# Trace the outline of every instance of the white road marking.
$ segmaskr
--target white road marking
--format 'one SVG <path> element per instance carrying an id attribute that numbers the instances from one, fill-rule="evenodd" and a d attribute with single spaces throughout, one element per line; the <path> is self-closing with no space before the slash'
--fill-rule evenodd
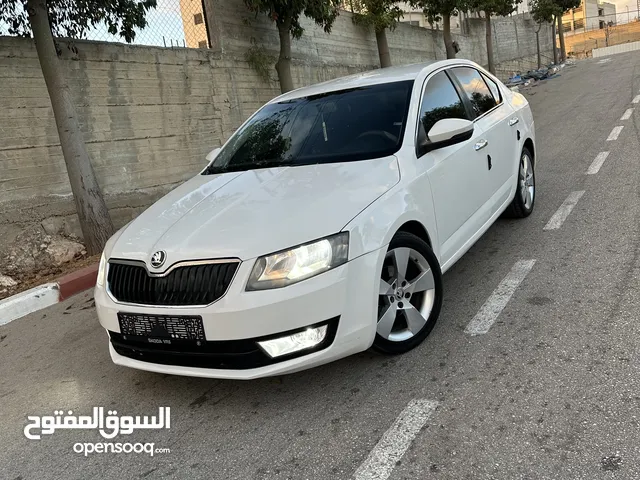
<path id="1" fill-rule="evenodd" d="M 597 174 L 600 169 L 607 158 L 610 152 L 606 151 L 607 152 L 600 152 L 596 157 L 588 169 L 586 173 L 590 175 Z"/>
<path id="2" fill-rule="evenodd" d="M 632 116 L 634 109 L 635 108 L 628 108 L 623 115 L 620 120 L 627 120 Z"/>
<path id="3" fill-rule="evenodd" d="M 621 132 L 624 127 L 622 126 L 617 126 L 612 129 L 612 130 L 607 139 L 607 141 L 612 141 L 617 140 L 617 139 Z"/>
<path id="4" fill-rule="evenodd" d="M 601 64 L 604 63 L 608 62 L 612 59 L 610 58 L 606 58 L 599 60 L 597 63 Z"/>
<path id="5" fill-rule="evenodd" d="M 515 263 L 511 270 L 496 288 L 474 317 L 466 327 L 465 333 L 475 336 L 476 335 L 486 334 L 507 304 L 518 287 L 535 264 L 536 260 L 532 259 L 530 260 L 521 260 Z"/>
<path id="6" fill-rule="evenodd" d="M 552 230 L 560 228 L 579 200 L 586 191 L 573 191 L 567 198 L 558 209 L 551 218 L 543 229 L 544 230 Z"/>
<path id="7" fill-rule="evenodd" d="M 636 104 L 640 103 L 640 95 L 636 95 L 632 101 L 632 103 Z"/>
<path id="8" fill-rule="evenodd" d="M 388 429 L 366 459 L 355 472 L 354 480 L 384 480 L 388 479 L 397 463 L 408 449 L 414 439 L 438 407 L 438 402 L 424 399 L 413 399 L 399 415 L 392 426 Z"/>

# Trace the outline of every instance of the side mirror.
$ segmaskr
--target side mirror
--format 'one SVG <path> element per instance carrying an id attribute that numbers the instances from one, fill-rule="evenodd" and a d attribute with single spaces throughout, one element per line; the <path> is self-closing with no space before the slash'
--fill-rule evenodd
<path id="1" fill-rule="evenodd" d="M 449 144 L 449 145 L 469 139 L 471 137 L 474 130 L 474 123 L 465 119 L 449 118 L 447 119 L 443 119 L 436 122 L 428 133 L 429 140 L 433 143 L 454 142 Z"/>
<path id="2" fill-rule="evenodd" d="M 425 139 L 418 147 L 418 152 L 420 156 L 430 151 L 459 143 L 467 140 L 472 137 L 474 130 L 474 123 L 466 119 L 452 118 L 449 118 L 440 120 L 434 124 L 428 133 L 428 139 Z"/>
<path id="3" fill-rule="evenodd" d="M 222 149 L 219 147 L 214 149 L 206 156 L 207 163 L 211 163 L 216 157 L 220 151 Z"/>

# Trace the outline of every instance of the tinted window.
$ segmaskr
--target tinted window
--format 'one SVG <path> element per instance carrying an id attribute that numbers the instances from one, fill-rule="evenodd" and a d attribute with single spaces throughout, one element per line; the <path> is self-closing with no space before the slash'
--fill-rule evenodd
<path id="1" fill-rule="evenodd" d="M 428 81 L 423 98 L 420 113 L 420 119 L 419 140 L 425 137 L 436 122 L 443 119 L 452 118 L 458 118 L 467 119 L 468 117 L 463 104 L 455 88 L 445 72 L 440 72 L 435 75 Z"/>
<path id="2" fill-rule="evenodd" d="M 496 102 L 496 104 L 499 104 L 502 100 L 498 86 L 495 82 L 488 77 L 486 75 L 482 74 L 482 78 L 484 79 L 490 90 Z"/>
<path id="3" fill-rule="evenodd" d="M 342 162 L 378 158 L 395 153 L 400 147 L 404 130 L 413 81 L 403 81 L 325 93 L 266 105 L 245 125 L 235 133 L 213 162 L 203 173 L 207 174 L 282 166 L 294 166 L 333 162 Z"/>
<path id="4" fill-rule="evenodd" d="M 497 103 L 490 90 L 478 71 L 469 67 L 456 67 L 451 70 L 461 83 L 464 90 L 472 104 L 476 116 L 479 116 L 495 107 Z"/>

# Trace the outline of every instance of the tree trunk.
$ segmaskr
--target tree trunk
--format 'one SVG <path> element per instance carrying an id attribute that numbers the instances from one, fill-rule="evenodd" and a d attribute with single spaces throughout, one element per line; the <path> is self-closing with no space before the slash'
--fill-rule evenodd
<path id="1" fill-rule="evenodd" d="M 379 31 L 381 32 L 376 31 L 376 38 L 378 49 L 381 69 L 392 66 L 388 44 L 386 34 L 386 29 Z"/>
<path id="2" fill-rule="evenodd" d="M 487 12 L 485 12 L 486 34 L 486 45 L 487 51 L 488 71 L 495 75 L 495 70 L 493 53 L 492 36 L 491 19 L 491 15 Z"/>
<path id="3" fill-rule="evenodd" d="M 558 16 L 557 18 L 558 28 L 558 33 L 560 41 L 560 60 L 561 62 L 565 60 L 566 58 L 566 52 L 564 35 L 563 31 L 562 16 Z"/>
<path id="4" fill-rule="evenodd" d="M 453 41 L 451 36 L 450 25 L 450 15 L 443 15 L 443 34 L 445 46 L 446 54 L 446 58 L 449 59 L 455 58 L 456 54 L 453 45 Z"/>
<path id="5" fill-rule="evenodd" d="M 557 41 L 556 43 L 556 21 L 557 20 L 553 19 L 552 24 L 552 32 L 553 58 L 554 64 L 558 65 Z"/>
<path id="6" fill-rule="evenodd" d="M 96 254 L 101 252 L 106 242 L 113 233 L 114 228 L 93 169 L 80 128 L 70 89 L 63 72 L 54 44 L 47 12 L 46 0 L 27 0 L 27 10 L 43 75 L 49 94 L 76 208 L 88 254 Z"/>
<path id="7" fill-rule="evenodd" d="M 291 36 L 290 31 L 291 23 L 290 18 L 277 24 L 280 42 L 280 48 L 279 57 L 275 67 L 277 72 L 282 94 L 294 89 L 291 73 Z"/>
<path id="8" fill-rule="evenodd" d="M 539 28 L 535 31 L 536 39 L 537 59 L 537 68 L 540 69 L 542 65 L 541 59 L 540 44 L 539 37 L 539 33 L 541 26 L 539 26 Z"/>

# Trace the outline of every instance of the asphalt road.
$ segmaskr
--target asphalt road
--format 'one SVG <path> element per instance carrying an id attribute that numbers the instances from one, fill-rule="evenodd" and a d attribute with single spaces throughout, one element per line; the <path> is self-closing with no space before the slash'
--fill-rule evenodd
<path id="1" fill-rule="evenodd" d="M 631 102 L 640 92 L 639 53 L 613 55 L 609 61 L 587 60 L 528 91 L 538 132 L 537 195 L 535 213 L 526 220 L 500 220 L 444 277 L 446 295 L 439 322 L 425 343 L 405 356 L 385 357 L 369 352 L 295 375 L 245 382 L 174 377 L 115 367 L 108 357 L 106 334 L 99 328 L 89 293 L 0 327 L 0 479 L 168 478 L 183 479 L 351 479 L 406 407 L 417 400 L 437 401 L 437 408 L 418 427 L 405 454 L 389 467 L 389 479 L 640 479 L 640 359 L 639 355 L 640 187 L 640 105 Z M 32 441 L 23 435 L 27 415 L 50 415 L 57 408 L 87 414 L 97 405 L 126 414 L 151 415 L 161 406 L 171 406 L 171 429 L 140 431 L 117 441 L 150 442 L 171 452 L 159 454 L 93 454 L 86 457 L 72 450 L 76 442 L 104 442 L 95 430 L 66 430 Z M 488 332 L 476 337 L 464 330 L 511 269 L 520 260 L 536 260 Z M 543 229 L 571 192 L 583 192 L 575 206 L 558 229 Z M 585 174 L 593 161 L 603 150 L 610 153 L 596 175 Z M 616 140 L 606 141 L 615 126 L 624 126 Z M 636 108 L 628 120 L 620 120 L 627 108 Z"/>

